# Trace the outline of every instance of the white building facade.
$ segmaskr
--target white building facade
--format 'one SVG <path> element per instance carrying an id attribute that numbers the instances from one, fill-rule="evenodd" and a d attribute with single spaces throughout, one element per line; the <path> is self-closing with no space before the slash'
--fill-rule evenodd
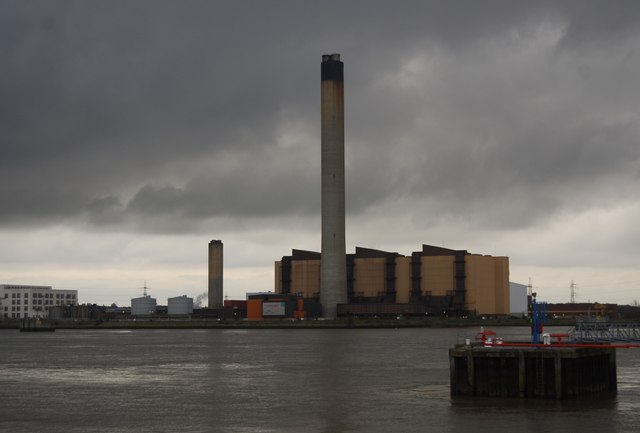
<path id="1" fill-rule="evenodd" d="M 510 291 L 510 315 L 518 317 L 524 317 L 528 315 L 528 309 L 527 286 L 525 285 L 511 282 L 509 283 Z"/>
<path id="2" fill-rule="evenodd" d="M 67 306 L 78 305 L 78 290 L 64 290 L 54 289 L 50 286 L 37 286 L 4 284 L 0 286 L 0 317 L 11 319 L 33 318 L 37 317 L 46 318 L 49 316 L 49 308 L 55 306 Z"/>

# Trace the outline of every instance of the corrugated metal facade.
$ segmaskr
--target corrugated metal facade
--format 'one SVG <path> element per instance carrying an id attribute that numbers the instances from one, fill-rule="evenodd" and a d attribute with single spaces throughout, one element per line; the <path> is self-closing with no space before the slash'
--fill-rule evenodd
<path id="1" fill-rule="evenodd" d="M 423 244 L 423 249 L 408 256 L 377 250 L 358 247 L 355 254 L 346 255 L 349 295 L 349 307 L 353 310 L 391 309 L 399 314 L 441 314 L 462 315 L 467 314 L 490 315 L 509 315 L 509 257 L 498 257 L 470 254 L 465 250 L 453 250 Z M 283 257 L 281 261 L 275 263 L 275 274 L 280 277 L 276 282 L 275 293 L 292 293 L 307 298 L 317 299 L 319 295 L 319 278 L 320 254 L 301 250 L 293 250 L 292 256 Z M 353 304 L 384 304 L 384 307 L 352 307 Z M 414 306 L 402 307 L 388 307 L 387 304 L 397 305 L 406 304 Z M 342 308 L 338 312 L 345 314 L 346 309 Z M 404 307 L 409 313 L 400 312 Z"/>

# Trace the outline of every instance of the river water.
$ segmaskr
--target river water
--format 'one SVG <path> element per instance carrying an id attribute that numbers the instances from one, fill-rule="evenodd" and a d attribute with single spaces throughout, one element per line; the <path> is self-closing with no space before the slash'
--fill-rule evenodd
<path id="1" fill-rule="evenodd" d="M 561 432 L 604 433 L 640 431 L 640 349 L 618 350 L 618 394 L 562 401 L 544 400 L 450 398 L 448 347 L 474 335 L 477 329 L 389 329 L 273 330 L 247 330 L 58 330 L 54 333 L 22 333 L 12 330 L 0 330 L 0 432 L 204 432 L 507 432 Z M 526 328 L 505 328 L 498 331 L 508 339 L 526 336 Z"/>

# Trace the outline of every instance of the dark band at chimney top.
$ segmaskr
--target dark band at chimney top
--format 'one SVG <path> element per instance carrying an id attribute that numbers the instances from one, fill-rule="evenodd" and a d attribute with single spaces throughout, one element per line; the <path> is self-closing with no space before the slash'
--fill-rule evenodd
<path id="1" fill-rule="evenodd" d="M 340 54 L 335 53 L 333 54 L 326 54 L 322 56 L 321 73 L 321 80 L 323 81 L 328 80 L 343 81 L 343 64 L 340 60 Z"/>

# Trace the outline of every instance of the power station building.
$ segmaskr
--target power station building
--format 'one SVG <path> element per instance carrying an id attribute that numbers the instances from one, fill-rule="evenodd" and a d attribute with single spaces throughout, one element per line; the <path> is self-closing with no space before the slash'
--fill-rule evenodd
<path id="1" fill-rule="evenodd" d="M 337 306 L 337 316 L 383 314 L 432 315 L 508 315 L 510 310 L 509 264 L 508 257 L 496 257 L 470 253 L 465 250 L 455 250 L 423 244 L 421 251 L 414 252 L 407 256 L 393 252 L 357 247 L 355 254 L 347 254 L 345 260 L 346 272 L 347 302 Z M 275 292 L 279 294 L 293 294 L 306 299 L 321 299 L 321 253 L 301 250 L 293 250 L 291 256 L 286 256 L 275 263 Z"/>

